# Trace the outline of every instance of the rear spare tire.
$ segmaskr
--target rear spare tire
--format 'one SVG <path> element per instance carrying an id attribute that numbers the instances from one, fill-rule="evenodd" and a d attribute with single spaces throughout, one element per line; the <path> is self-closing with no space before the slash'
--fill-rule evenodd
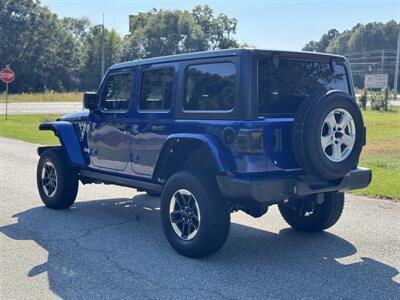
<path id="1" fill-rule="evenodd" d="M 359 158 L 365 139 L 365 131 L 364 124 L 361 112 L 358 106 L 352 97 L 344 92 L 336 91 L 331 91 L 326 94 L 308 101 L 303 102 L 296 114 L 292 132 L 292 142 L 294 154 L 298 163 L 306 173 L 327 179 L 334 179 L 341 178 L 358 164 Z"/>

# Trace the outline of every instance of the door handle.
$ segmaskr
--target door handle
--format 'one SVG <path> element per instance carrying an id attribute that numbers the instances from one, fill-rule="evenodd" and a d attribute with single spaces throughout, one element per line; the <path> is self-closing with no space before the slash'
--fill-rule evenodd
<path id="1" fill-rule="evenodd" d="M 152 125 L 151 127 L 151 131 L 161 133 L 165 132 L 167 128 L 166 125 Z"/>

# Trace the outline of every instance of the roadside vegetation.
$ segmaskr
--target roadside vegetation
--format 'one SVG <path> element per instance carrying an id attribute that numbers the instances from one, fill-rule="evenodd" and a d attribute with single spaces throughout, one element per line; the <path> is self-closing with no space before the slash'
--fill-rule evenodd
<path id="1" fill-rule="evenodd" d="M 361 166 L 373 169 L 373 180 L 369 187 L 361 190 L 354 191 L 355 194 L 378 198 L 385 198 L 400 201 L 400 112 L 390 112 L 364 111 L 363 114 L 365 123 L 367 127 L 367 144 L 362 153 L 360 164 Z M 54 120 L 59 116 L 55 115 L 10 115 L 8 121 L 4 121 L 4 116 L 1 116 L 0 125 L 0 136 L 17 139 L 33 143 L 51 145 L 58 144 L 58 140 L 51 132 L 38 130 L 38 126 L 41 122 L 46 121 Z"/>
<path id="2" fill-rule="evenodd" d="M 361 157 L 360 165 L 373 169 L 373 179 L 369 187 L 360 190 L 354 191 L 355 194 L 364 195 L 371 197 L 386 198 L 400 200 L 400 112 L 391 112 L 363 111 L 364 120 L 367 128 L 367 144 L 364 148 Z"/>
<path id="3" fill-rule="evenodd" d="M 54 136 L 52 132 L 46 131 L 39 131 L 38 128 L 39 124 L 46 121 L 54 121 L 59 116 L 52 114 L 46 114 L 41 115 L 9 115 L 6 122 L 4 115 L 0 115 L 0 136 L 16 139 L 32 143 L 47 145 L 54 145 L 59 144 L 58 138 Z"/>
<path id="4" fill-rule="evenodd" d="M 59 92 L 50 91 L 42 93 L 28 93 L 10 94 L 8 97 L 8 102 L 16 103 L 16 102 L 20 103 L 27 102 L 82 102 L 83 97 L 83 93 L 79 92 L 63 92 L 65 93 Z M 5 94 L 1 92 L 0 97 L 0 103 L 4 103 L 6 101 Z"/>
<path id="5" fill-rule="evenodd" d="M 9 87 L 11 93 L 34 92 L 42 92 L 47 89 L 56 91 L 95 90 L 99 84 L 103 74 L 101 64 L 103 54 L 105 69 L 117 62 L 152 57 L 208 50 L 234 48 L 242 45 L 235 39 L 237 20 L 223 13 L 216 13 L 207 5 L 198 5 L 189 10 L 152 9 L 147 11 L 129 15 L 129 33 L 123 37 L 115 30 L 93 23 L 87 18 L 59 17 L 40 1 L 32 0 L 17 1 L 13 0 L 1 0 L 0 5 L 0 70 L 9 64 L 16 75 L 16 79 Z M 0 92 L 5 91 L 5 85 L 0 84 Z M 132 5 L 132 14 L 135 10 L 135 5 Z"/>

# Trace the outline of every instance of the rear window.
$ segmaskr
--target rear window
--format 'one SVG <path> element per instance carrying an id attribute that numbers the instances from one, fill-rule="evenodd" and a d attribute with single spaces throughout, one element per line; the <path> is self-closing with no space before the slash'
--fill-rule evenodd
<path id="1" fill-rule="evenodd" d="M 260 114 L 294 114 L 302 102 L 309 97 L 315 97 L 330 90 L 340 90 L 349 94 L 349 89 L 345 67 L 342 65 L 335 65 L 335 72 L 332 72 L 329 64 L 324 62 L 302 61 L 286 59 L 281 58 L 275 62 L 270 58 L 260 58 L 258 62 L 258 101 Z"/>
<path id="2" fill-rule="evenodd" d="M 187 68 L 185 78 L 185 93 L 183 106 L 184 110 L 201 111 L 222 111 L 230 110 L 234 107 L 236 90 L 236 68 L 234 63 L 228 62 L 223 62 L 221 63 L 213 63 L 197 65 L 192 65 Z"/>
<path id="3" fill-rule="evenodd" d="M 169 110 L 171 106 L 172 90 L 174 74 L 174 70 L 171 68 L 165 68 L 161 69 L 152 69 L 144 71 L 142 76 L 142 80 L 140 96 L 140 110 L 165 111 Z"/>

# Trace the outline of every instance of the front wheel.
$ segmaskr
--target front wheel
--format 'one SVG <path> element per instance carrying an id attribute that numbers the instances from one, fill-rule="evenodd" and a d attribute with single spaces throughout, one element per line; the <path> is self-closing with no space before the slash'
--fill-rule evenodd
<path id="1" fill-rule="evenodd" d="M 64 151 L 60 148 L 56 147 L 47 150 L 41 154 L 37 169 L 37 186 L 41 198 L 46 207 L 54 209 L 62 209 L 70 207 L 74 203 L 78 189 L 78 178 L 76 170 L 70 167 L 70 166 L 66 160 Z"/>
<path id="2" fill-rule="evenodd" d="M 324 230 L 334 225 L 339 219 L 342 213 L 344 205 L 344 192 L 329 192 L 322 194 L 323 197 L 319 197 L 315 194 L 299 198 L 289 199 L 288 203 L 282 203 L 278 205 L 281 214 L 285 221 L 292 227 L 297 230 L 309 232 L 316 232 Z"/>
<path id="3" fill-rule="evenodd" d="M 201 257 L 209 255 L 220 249 L 226 241 L 229 232 L 230 224 L 230 212 L 229 205 L 220 194 L 214 179 L 206 174 L 181 171 L 175 174 L 169 178 L 163 190 L 161 202 L 161 220 L 165 235 L 172 247 L 179 253 L 185 256 L 192 257 Z"/>

